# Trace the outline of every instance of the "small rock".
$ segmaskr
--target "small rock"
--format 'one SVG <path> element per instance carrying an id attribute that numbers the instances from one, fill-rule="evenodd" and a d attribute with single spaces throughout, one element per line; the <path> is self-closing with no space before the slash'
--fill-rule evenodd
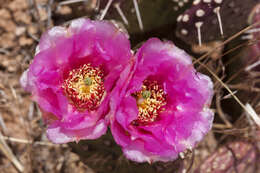
<path id="1" fill-rule="evenodd" d="M 3 59 L 1 63 L 0 62 L 1 66 L 5 67 L 6 70 L 10 73 L 12 73 L 16 71 L 17 69 L 17 64 L 15 60 L 10 58 L 11 57 L 5 57 L 5 59 Z"/>
<path id="2" fill-rule="evenodd" d="M 46 10 L 43 8 L 39 8 L 40 20 L 43 21 L 47 20 L 48 19 L 48 15 Z"/>
<path id="3" fill-rule="evenodd" d="M 3 8 L 4 9 L 0 9 L 0 15 L 2 19 L 10 19 L 11 17 L 11 15 L 9 11 Z"/>
<path id="4" fill-rule="evenodd" d="M 10 20 L 6 19 L 4 19 L 0 18 L 0 28 L 3 28 L 5 31 L 10 32 L 15 32 L 16 28 L 16 26 L 14 22 Z"/>
<path id="5" fill-rule="evenodd" d="M 68 15 L 72 13 L 72 9 L 70 7 L 66 6 L 61 6 L 59 7 L 57 12 L 62 15 Z"/>
<path id="6" fill-rule="evenodd" d="M 10 9 L 15 12 L 16 11 L 21 10 L 29 8 L 28 7 L 27 1 L 23 0 L 15 0 L 13 1 L 8 5 L 9 9 Z"/>
<path id="7" fill-rule="evenodd" d="M 13 12 L 15 13 L 13 14 L 16 21 L 17 22 L 25 23 L 26 24 L 30 24 L 31 22 L 31 16 L 29 16 L 26 12 L 20 11 L 15 11 L 17 12 Z"/>
<path id="8" fill-rule="evenodd" d="M 37 33 L 38 32 L 37 27 L 38 26 L 33 25 L 29 25 L 27 28 L 28 32 L 33 35 Z"/>
<path id="9" fill-rule="evenodd" d="M 20 36 L 25 33 L 26 29 L 25 27 L 17 27 L 15 33 L 17 36 Z"/>
<path id="10" fill-rule="evenodd" d="M 36 0 L 36 3 L 39 4 L 47 4 L 48 2 L 48 0 Z"/>
<path id="11" fill-rule="evenodd" d="M 19 45 L 22 46 L 28 46 L 32 44 L 33 42 L 33 40 L 24 36 L 22 37 L 20 37 L 19 40 Z"/>
<path id="12" fill-rule="evenodd" d="M 5 33 L 1 35 L 0 43 L 0 47 L 5 48 L 10 48 L 15 46 L 16 44 L 17 43 L 13 41 L 15 38 L 15 33 L 11 32 L 7 32 L 9 33 Z"/>

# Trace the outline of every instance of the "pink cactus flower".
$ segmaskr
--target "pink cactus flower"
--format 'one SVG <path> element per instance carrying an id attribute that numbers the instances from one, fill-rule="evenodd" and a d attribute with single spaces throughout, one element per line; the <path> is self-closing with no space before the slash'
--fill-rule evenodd
<path id="1" fill-rule="evenodd" d="M 210 107 L 211 101 L 213 94 L 213 84 L 208 76 L 199 73 L 193 68 L 191 57 L 183 51 L 170 42 L 163 42 L 154 38 L 147 41 L 138 51 L 136 55 L 136 61 L 130 71 L 128 67 L 124 70 L 129 72 L 123 72 L 118 83 L 124 83 L 126 86 L 119 85 L 113 91 L 113 95 L 111 98 L 111 111 L 114 116 L 110 117 L 112 133 L 116 142 L 121 146 L 125 156 L 129 159 L 138 162 L 170 161 L 176 159 L 180 153 L 195 146 L 211 128 L 214 115 Z"/>
<path id="2" fill-rule="evenodd" d="M 50 140 L 55 143 L 63 143 L 85 139 L 96 139 L 105 133 L 107 128 L 107 123 L 105 117 L 109 110 L 109 106 L 108 102 L 113 88 L 122 71 L 130 59 L 131 55 L 130 43 L 125 33 L 123 33 L 112 24 L 106 21 L 93 21 L 86 19 L 79 19 L 72 22 L 68 28 L 62 27 L 55 27 L 46 32 L 42 37 L 38 46 L 34 60 L 27 71 L 21 76 L 21 85 L 28 91 L 32 93 L 33 100 L 37 102 L 43 113 L 43 117 L 48 126 L 47 135 Z"/>
<path id="3" fill-rule="evenodd" d="M 244 173 L 254 172 L 256 173 L 260 171 L 258 170 L 257 172 L 257 166 L 255 165 L 259 165 L 259 163 L 257 155 L 257 150 L 255 146 L 250 143 L 243 141 L 233 141 L 219 148 L 203 161 L 199 167 L 193 172 L 196 173 L 203 173 L 207 172 L 214 173 L 233 173 L 231 172 Z"/>

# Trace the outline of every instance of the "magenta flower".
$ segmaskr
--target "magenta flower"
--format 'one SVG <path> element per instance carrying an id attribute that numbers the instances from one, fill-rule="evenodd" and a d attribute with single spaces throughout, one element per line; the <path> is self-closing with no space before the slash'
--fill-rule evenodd
<path id="1" fill-rule="evenodd" d="M 104 21 L 91 21 L 87 19 L 80 19 L 72 22 L 68 28 L 60 27 L 55 27 L 46 32 L 41 39 L 34 59 L 28 70 L 22 75 L 21 84 L 26 90 L 32 93 L 32 97 L 39 105 L 43 113 L 43 117 L 48 126 L 47 135 L 50 140 L 55 143 L 64 143 L 72 141 L 77 141 L 81 139 L 96 139 L 105 133 L 107 128 L 107 123 L 105 117 L 109 110 L 108 103 L 112 90 L 121 72 L 129 61 L 131 57 L 130 46 L 127 35 L 121 32 L 111 23 Z"/>
<path id="2" fill-rule="evenodd" d="M 176 159 L 179 153 L 192 148 L 196 145 L 211 128 L 214 114 L 209 107 L 210 105 L 213 93 L 213 85 L 209 77 L 199 73 L 194 69 L 190 56 L 170 42 L 163 42 L 153 38 L 146 42 L 138 51 L 136 55 L 136 61 L 131 70 L 128 67 L 122 74 L 118 83 L 124 83 L 126 86 L 119 85 L 114 90 L 111 99 L 111 109 L 113 116 L 110 117 L 111 125 L 111 130 L 115 140 L 122 148 L 125 155 L 128 159 L 140 162 L 168 161 Z"/>

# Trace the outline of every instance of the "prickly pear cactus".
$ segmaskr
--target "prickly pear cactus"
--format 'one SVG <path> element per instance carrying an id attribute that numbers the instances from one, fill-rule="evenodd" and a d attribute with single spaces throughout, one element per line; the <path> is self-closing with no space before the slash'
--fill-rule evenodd
<path id="1" fill-rule="evenodd" d="M 204 161 L 200 166 L 195 172 L 196 173 L 230 173 L 234 172 L 239 173 L 256 173 L 260 171 L 260 169 L 256 167 L 259 165 L 259 154 L 256 149 L 254 145 L 247 142 L 239 141 L 235 141 L 237 142 L 233 142 L 221 147 Z"/>
<path id="2" fill-rule="evenodd" d="M 144 32 L 151 32 L 155 30 L 161 29 L 165 27 L 169 27 L 169 31 L 171 31 L 171 34 L 174 34 L 173 24 L 175 23 L 177 16 L 189 6 L 190 2 L 186 0 L 141 0 L 137 1 L 140 13 L 140 17 L 142 21 L 143 29 L 140 26 L 137 18 L 135 6 L 133 0 L 123 0 L 119 1 L 112 2 L 110 9 L 109 9 L 105 18 L 110 19 L 118 20 L 123 22 L 123 21 L 116 7 L 118 5 L 124 14 L 128 22 L 129 23 L 125 25 L 130 34 L 141 34 Z M 104 9 L 108 1 L 106 0 L 102 2 L 100 7 Z"/>
<path id="3" fill-rule="evenodd" d="M 179 37 L 187 43 L 192 44 L 199 44 L 199 39 L 203 43 L 230 37 L 241 30 L 247 26 L 247 19 L 251 11 L 256 4 L 260 2 L 260 1 L 256 0 L 249 0 L 245 1 L 237 0 L 194 0 L 191 7 L 188 9 L 177 18 L 177 28 L 176 33 L 178 37 Z"/>

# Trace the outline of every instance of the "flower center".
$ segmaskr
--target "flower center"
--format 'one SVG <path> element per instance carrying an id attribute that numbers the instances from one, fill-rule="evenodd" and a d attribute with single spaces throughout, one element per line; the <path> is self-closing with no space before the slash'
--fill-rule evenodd
<path id="1" fill-rule="evenodd" d="M 135 93 L 132 95 L 136 98 L 138 109 L 138 116 L 137 120 L 134 120 L 133 123 L 134 125 L 145 124 L 152 122 L 154 122 L 158 116 L 160 112 L 164 111 L 163 105 L 164 107 L 166 104 L 166 94 L 165 94 L 162 86 L 157 83 L 157 81 L 153 81 L 145 80 L 142 86 L 142 90 Z"/>
<path id="2" fill-rule="evenodd" d="M 79 110 L 82 111 L 87 110 L 92 111 L 97 109 L 101 102 L 104 94 L 105 93 L 103 79 L 104 75 L 102 71 L 97 67 L 93 67 L 89 64 L 84 64 L 83 66 L 77 69 L 70 71 L 69 75 L 62 85 L 62 87 L 66 95 L 74 106 Z"/>

